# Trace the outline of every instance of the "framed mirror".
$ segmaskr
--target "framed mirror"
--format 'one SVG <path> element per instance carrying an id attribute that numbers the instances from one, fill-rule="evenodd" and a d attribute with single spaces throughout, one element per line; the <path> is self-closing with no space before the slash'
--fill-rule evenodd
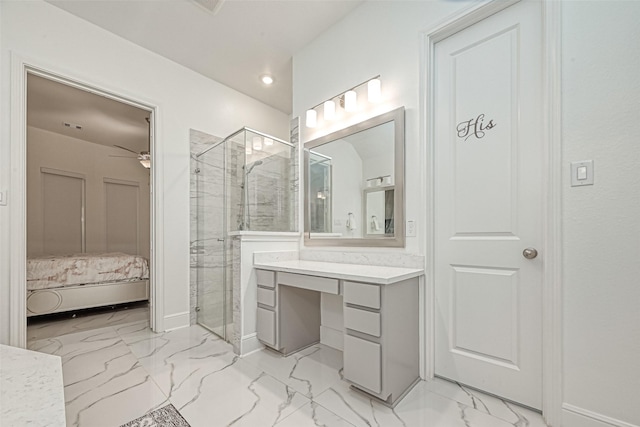
<path id="1" fill-rule="evenodd" d="M 404 215 L 404 107 L 392 111 L 305 143 L 304 159 L 305 175 L 305 246 L 366 246 L 401 247 L 405 246 Z"/>

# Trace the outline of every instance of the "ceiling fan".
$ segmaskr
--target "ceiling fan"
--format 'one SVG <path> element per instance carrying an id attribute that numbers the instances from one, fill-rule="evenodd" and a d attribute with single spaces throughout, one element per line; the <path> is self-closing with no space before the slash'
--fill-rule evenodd
<path id="1" fill-rule="evenodd" d="M 147 151 L 136 152 L 132 150 L 125 147 L 118 145 L 114 144 L 112 145 L 116 147 L 130 152 L 136 155 L 138 157 L 136 157 L 145 168 L 149 169 L 151 165 L 151 160 L 150 153 Z M 118 157 L 133 158 L 135 157 L 123 156 L 110 156 L 113 157 Z"/>

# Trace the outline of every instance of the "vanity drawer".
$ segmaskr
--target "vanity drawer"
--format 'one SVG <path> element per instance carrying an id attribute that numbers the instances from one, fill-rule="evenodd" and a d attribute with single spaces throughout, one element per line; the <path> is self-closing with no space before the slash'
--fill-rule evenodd
<path id="1" fill-rule="evenodd" d="M 376 285 L 354 282 L 344 281 L 343 295 L 345 304 L 351 304 L 378 309 L 381 307 L 380 300 L 380 286 Z"/>
<path id="2" fill-rule="evenodd" d="M 344 363 L 344 377 L 349 381 L 375 393 L 380 393 L 382 388 L 381 385 L 381 345 L 355 337 L 349 335 L 345 335 L 344 340 L 343 365 Z"/>
<path id="3" fill-rule="evenodd" d="M 377 337 L 380 337 L 380 313 L 372 312 L 350 307 L 344 307 L 344 328 L 353 330 Z"/>
<path id="4" fill-rule="evenodd" d="M 256 269 L 256 276 L 258 285 L 271 288 L 275 288 L 275 272 L 273 271 L 264 270 Z"/>
<path id="5" fill-rule="evenodd" d="M 276 294 L 275 289 L 269 289 L 258 287 L 257 290 L 257 299 L 258 303 L 272 307 L 275 307 L 276 300 L 275 297 Z"/>
<path id="6" fill-rule="evenodd" d="M 257 334 L 258 339 L 268 345 L 275 346 L 276 344 L 276 312 L 259 307 L 258 306 L 257 313 L 257 322 L 256 326 Z"/>
<path id="7" fill-rule="evenodd" d="M 339 283 L 337 279 L 322 277 L 297 274 L 283 272 L 278 274 L 278 284 L 286 285 L 303 289 L 334 294 L 339 294 Z"/>

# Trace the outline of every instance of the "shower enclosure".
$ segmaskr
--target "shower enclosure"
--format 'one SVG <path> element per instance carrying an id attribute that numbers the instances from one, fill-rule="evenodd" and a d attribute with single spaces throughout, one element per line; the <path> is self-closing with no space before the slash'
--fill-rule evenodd
<path id="1" fill-rule="evenodd" d="M 234 274 L 238 275 L 240 262 L 239 235 L 250 233 L 290 231 L 295 229 L 295 199 L 296 155 L 293 144 L 248 128 L 243 128 L 223 139 L 192 130 L 191 137 L 192 198 L 191 202 L 192 218 L 191 260 L 192 264 L 192 322 L 198 323 L 228 341 L 232 341 L 234 332 L 234 282 Z M 239 308 L 239 296 L 236 295 L 236 312 Z"/>

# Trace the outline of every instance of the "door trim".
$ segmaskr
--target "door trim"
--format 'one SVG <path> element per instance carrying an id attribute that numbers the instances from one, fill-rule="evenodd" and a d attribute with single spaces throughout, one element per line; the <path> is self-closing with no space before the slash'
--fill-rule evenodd
<path id="1" fill-rule="evenodd" d="M 543 108 L 544 138 L 542 142 L 544 154 L 543 171 L 543 241 L 542 246 L 544 256 L 542 294 L 542 409 L 545 420 L 551 425 L 560 425 L 562 413 L 562 250 L 561 229 L 562 217 L 561 204 L 562 198 L 561 81 L 561 3 L 553 0 L 545 0 L 542 5 L 543 33 Z M 420 109 L 423 113 L 420 120 L 420 140 L 425 141 L 426 187 L 426 232 L 423 236 L 423 246 L 426 251 L 426 269 L 424 301 L 425 313 L 423 321 L 425 345 L 423 365 L 426 378 L 433 378 L 435 371 L 435 218 L 435 206 L 433 198 L 435 193 L 434 156 L 435 143 L 434 126 L 434 112 L 435 65 L 434 56 L 436 43 L 520 1 L 516 0 L 506 1 L 492 0 L 462 10 L 421 34 L 420 71 Z"/>
<path id="2" fill-rule="evenodd" d="M 161 113 L 157 102 L 143 99 L 136 95 L 117 95 L 127 92 L 116 87 L 108 87 L 83 76 L 78 75 L 32 58 L 27 58 L 11 51 L 10 162 L 11 166 L 10 203 L 10 282 L 9 345 L 25 348 L 27 343 L 26 323 L 26 260 L 27 256 L 26 223 L 26 157 L 27 150 L 26 127 L 27 74 L 31 73 L 149 111 L 151 116 L 150 149 L 152 160 L 150 191 L 151 208 L 150 229 L 150 277 L 152 285 L 150 299 L 150 323 L 153 331 L 164 331 L 164 309 L 163 305 L 164 277 L 162 267 L 164 233 L 163 225 L 163 173 L 164 165 L 162 161 L 162 139 L 157 137 L 156 127 Z"/>

